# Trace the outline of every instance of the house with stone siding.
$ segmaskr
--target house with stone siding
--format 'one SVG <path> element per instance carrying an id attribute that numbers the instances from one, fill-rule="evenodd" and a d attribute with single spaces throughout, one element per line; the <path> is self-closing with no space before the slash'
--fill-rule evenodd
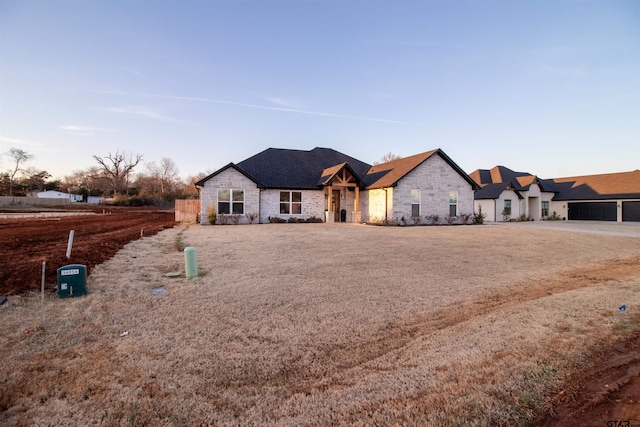
<path id="1" fill-rule="evenodd" d="M 371 165 L 330 148 L 315 148 L 311 150 L 297 150 L 270 148 L 238 163 L 230 163 L 196 183 L 200 193 L 201 204 L 200 223 L 208 224 L 208 211 L 215 209 L 219 223 L 265 223 L 277 220 L 314 220 L 330 222 L 377 223 L 382 222 L 404 224 L 424 223 L 435 220 L 453 220 L 473 214 L 474 191 L 478 185 L 440 149 L 433 150 L 381 164 Z"/>

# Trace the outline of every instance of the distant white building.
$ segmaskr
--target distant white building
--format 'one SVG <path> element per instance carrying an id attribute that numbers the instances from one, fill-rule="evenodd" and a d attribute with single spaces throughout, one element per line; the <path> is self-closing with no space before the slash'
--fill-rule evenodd
<path id="1" fill-rule="evenodd" d="M 100 204 L 105 202 L 105 198 L 101 196 L 88 196 L 87 201 L 87 203 L 92 204 Z"/>
<path id="2" fill-rule="evenodd" d="M 38 198 L 49 199 L 68 199 L 71 203 L 78 202 L 83 202 L 83 196 L 78 194 L 71 194 L 52 190 L 48 190 L 50 191 L 38 192 L 37 195 Z"/>

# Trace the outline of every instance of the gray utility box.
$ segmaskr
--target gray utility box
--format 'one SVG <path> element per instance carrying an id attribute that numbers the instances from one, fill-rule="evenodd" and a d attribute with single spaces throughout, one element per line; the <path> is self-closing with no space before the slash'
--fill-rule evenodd
<path id="1" fill-rule="evenodd" d="M 60 298 L 67 298 L 81 296 L 85 295 L 86 291 L 86 282 L 87 274 L 85 265 L 77 264 L 73 264 L 57 268 L 57 293 Z"/>

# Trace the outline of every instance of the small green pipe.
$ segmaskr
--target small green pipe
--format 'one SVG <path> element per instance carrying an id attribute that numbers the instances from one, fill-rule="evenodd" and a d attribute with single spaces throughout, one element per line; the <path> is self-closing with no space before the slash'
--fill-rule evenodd
<path id="1" fill-rule="evenodd" d="M 196 247 L 187 247 L 184 249 L 185 265 L 185 272 L 187 278 L 196 277 L 198 276 L 198 269 L 196 251 Z"/>

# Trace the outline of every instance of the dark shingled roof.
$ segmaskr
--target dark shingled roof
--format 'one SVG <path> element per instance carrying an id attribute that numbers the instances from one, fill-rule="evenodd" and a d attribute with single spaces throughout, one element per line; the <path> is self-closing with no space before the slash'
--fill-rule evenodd
<path id="1" fill-rule="evenodd" d="M 298 150 L 271 148 L 265 150 L 233 166 L 250 178 L 261 188 L 312 189 L 318 189 L 322 172 L 328 167 L 341 164 L 348 163 L 351 169 L 362 178 L 371 166 L 361 161 L 332 149 L 316 147 L 312 150 Z M 205 181 L 222 171 L 218 171 L 196 183 L 196 185 L 203 186 Z"/>
<path id="2" fill-rule="evenodd" d="M 539 179 L 534 175 L 527 173 L 513 171 L 503 166 L 497 166 L 489 170 L 478 169 L 469 175 L 483 187 L 475 192 L 475 199 L 495 199 L 499 197 L 500 193 L 510 185 L 516 191 L 526 191 L 532 183 L 538 183 L 542 191 L 555 193 L 553 200 L 557 201 L 564 200 L 599 200 L 640 198 L 640 170 L 617 173 L 548 179 Z"/>
<path id="3" fill-rule="evenodd" d="M 373 166 L 332 149 L 326 148 L 315 148 L 311 151 L 269 148 L 237 164 L 231 163 L 194 184 L 203 187 L 205 182 L 230 167 L 234 168 L 253 181 L 261 188 L 286 189 L 318 189 L 327 184 L 333 176 L 345 168 L 355 177 L 358 185 L 368 189 L 395 186 L 399 180 L 433 155 L 438 155 L 463 177 L 473 188 L 477 189 L 477 184 L 440 149 L 433 150 L 412 156 Z"/>
<path id="4" fill-rule="evenodd" d="M 524 198 L 517 189 L 516 191 L 509 183 L 498 183 L 496 184 L 487 184 L 485 185 L 475 192 L 474 199 L 478 200 L 483 199 L 495 199 L 499 198 L 501 193 L 505 190 L 509 188 L 514 190 L 520 200 Z"/>
<path id="5" fill-rule="evenodd" d="M 478 169 L 470 174 L 471 178 L 475 180 L 481 187 L 487 184 L 511 184 L 515 190 L 521 191 L 523 190 L 527 190 L 531 183 L 536 182 L 536 178 L 535 176 L 525 172 L 516 172 L 503 166 L 496 166 L 489 170 Z"/>

